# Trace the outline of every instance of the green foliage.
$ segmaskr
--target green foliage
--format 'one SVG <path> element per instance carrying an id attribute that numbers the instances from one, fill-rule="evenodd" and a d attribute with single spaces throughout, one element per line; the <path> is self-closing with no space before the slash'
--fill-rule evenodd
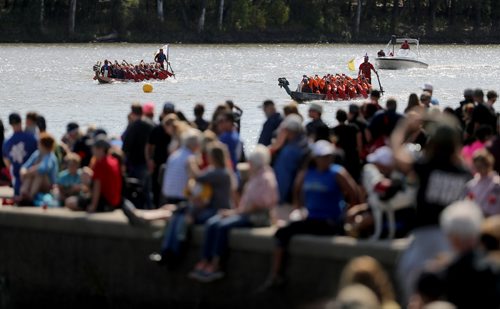
<path id="1" fill-rule="evenodd" d="M 290 7 L 286 4 L 284 0 L 271 0 L 269 4 L 267 4 L 266 9 L 268 24 L 274 27 L 281 27 L 287 23 L 290 17 Z"/>
<path id="2" fill-rule="evenodd" d="M 164 6 L 163 20 L 158 17 L 157 0 L 77 0 L 76 21 L 76 37 L 71 37 L 83 40 L 117 31 L 121 39 L 161 41 L 168 40 L 193 41 L 209 39 L 215 41 L 224 38 L 237 39 L 241 37 L 252 38 L 259 38 L 261 32 L 273 33 L 279 41 L 281 34 L 292 41 L 295 37 L 312 41 L 332 38 L 339 41 L 384 39 L 388 38 L 391 34 L 402 35 L 410 34 L 421 38 L 437 38 L 470 41 L 491 38 L 500 41 L 500 0 L 398 0 L 363 0 L 358 35 L 355 30 L 358 10 L 358 1 L 350 0 L 226 0 L 224 5 L 222 30 L 218 30 L 219 0 L 163 0 Z M 45 5 L 43 22 L 40 18 L 41 0 L 0 0 L 0 40 L 37 40 L 42 41 L 48 38 L 55 40 L 68 40 L 69 6 L 70 0 L 44 0 Z M 206 9 L 204 30 L 202 34 L 196 31 L 203 7 Z M 241 31 L 245 36 L 237 35 Z M 399 2 L 399 6 L 392 6 Z"/>
<path id="3" fill-rule="evenodd" d="M 233 0 L 230 16 L 231 24 L 232 28 L 239 31 L 242 30 L 248 30 L 251 25 L 251 20 L 252 4 L 250 0 Z"/>

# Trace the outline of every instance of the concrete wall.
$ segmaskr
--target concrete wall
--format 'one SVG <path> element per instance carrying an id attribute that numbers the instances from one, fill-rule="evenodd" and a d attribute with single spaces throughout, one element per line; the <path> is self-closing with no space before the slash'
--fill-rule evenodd
<path id="1" fill-rule="evenodd" d="M 158 250 L 162 228 L 161 224 L 146 228 L 130 227 L 121 211 L 104 214 L 73 213 L 60 209 L 52 209 L 0 207 L 0 307 L 13 308 L 48 306 L 75 308 L 103 307 L 114 308 L 127 308 L 152 306 L 166 308 L 293 308 L 334 294 L 341 270 L 349 258 L 361 255 L 373 255 L 391 272 L 399 253 L 407 245 L 405 240 L 373 243 L 344 237 L 320 237 L 300 236 L 293 240 L 290 249 L 291 255 L 288 266 L 289 283 L 283 290 L 261 293 L 255 292 L 266 279 L 270 266 L 270 256 L 273 246 L 273 228 L 236 230 L 231 234 L 230 243 L 231 252 L 227 264 L 227 275 L 225 279 L 211 284 L 201 284 L 188 279 L 187 274 L 198 258 L 201 229 L 195 230 L 192 246 L 180 266 L 173 271 L 148 261 L 149 253 Z"/>

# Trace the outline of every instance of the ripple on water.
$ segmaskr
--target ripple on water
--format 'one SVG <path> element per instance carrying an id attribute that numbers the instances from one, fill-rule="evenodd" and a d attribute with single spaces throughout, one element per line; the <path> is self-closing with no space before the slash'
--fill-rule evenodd
<path id="1" fill-rule="evenodd" d="M 188 117 L 192 117 L 192 108 L 196 102 L 205 102 L 208 115 L 212 113 L 216 106 L 227 99 L 232 99 L 244 109 L 242 137 L 247 145 L 254 145 L 264 117 L 258 106 L 266 99 L 273 99 L 281 106 L 291 101 L 285 92 L 277 86 L 277 77 L 287 77 L 293 89 L 303 74 L 345 73 L 354 75 L 358 72 L 347 72 L 347 62 L 352 58 L 367 54 L 372 55 L 383 46 L 373 45 L 316 44 L 242 45 L 171 45 L 170 56 L 177 78 L 162 82 L 153 81 L 154 91 L 149 94 L 142 93 L 142 83 L 125 83 L 113 85 L 98 85 L 93 79 L 92 66 L 99 60 L 107 59 L 120 61 L 124 59 L 134 62 L 151 59 L 159 45 L 129 44 L 52 44 L 41 45 L 21 44 L 0 44 L 0 96 L 3 112 L 0 116 L 5 120 L 9 111 L 16 110 L 22 112 L 36 110 L 44 114 L 49 122 L 49 130 L 61 136 L 68 121 L 74 120 L 84 124 L 92 123 L 104 127 L 114 134 L 118 134 L 124 129 L 130 102 L 154 101 L 159 111 L 164 101 L 173 101 Z M 455 106 L 460 100 L 463 89 L 469 87 L 474 88 L 495 89 L 500 83 L 500 65 L 490 60 L 500 58 L 500 46 L 460 46 L 454 45 L 432 46 L 422 45 L 420 57 L 431 65 L 428 70 L 381 71 L 380 76 L 386 95 L 395 97 L 400 103 L 400 109 L 404 108 L 408 95 L 413 92 L 419 93 L 421 85 L 426 82 L 434 83 L 436 96 L 443 106 Z M 340 108 L 347 108 L 350 102 L 322 102 L 325 110 L 325 122 L 335 126 L 335 113 Z M 301 105 L 298 109 L 307 116 L 307 105 Z M 23 59 L 22 66 L 19 59 Z"/>

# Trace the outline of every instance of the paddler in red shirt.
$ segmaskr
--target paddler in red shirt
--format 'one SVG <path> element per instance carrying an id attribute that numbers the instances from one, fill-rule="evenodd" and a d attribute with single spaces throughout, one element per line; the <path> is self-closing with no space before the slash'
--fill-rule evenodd
<path id="1" fill-rule="evenodd" d="M 371 70 L 372 70 L 376 73 L 377 73 L 373 65 L 369 62 L 369 58 L 367 54 L 366 56 L 365 54 L 364 61 L 359 67 L 358 77 L 360 76 L 364 76 L 371 85 Z"/>

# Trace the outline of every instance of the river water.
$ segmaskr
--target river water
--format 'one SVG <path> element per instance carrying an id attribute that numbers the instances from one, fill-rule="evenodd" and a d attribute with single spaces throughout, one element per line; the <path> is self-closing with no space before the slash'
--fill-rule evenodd
<path id="1" fill-rule="evenodd" d="M 141 83 L 125 83 L 109 85 L 100 85 L 93 81 L 92 65 L 98 60 L 108 59 L 133 62 L 152 59 L 154 52 L 160 45 L 130 44 L 7 44 L 0 46 L 0 116 L 6 124 L 7 115 L 12 111 L 24 112 L 33 110 L 42 113 L 48 121 L 48 130 L 59 137 L 63 134 L 67 122 L 76 121 L 83 125 L 92 123 L 104 128 L 113 134 L 120 134 L 125 127 L 129 105 L 133 102 L 154 102 L 159 111 L 164 101 L 171 101 L 188 116 L 192 118 L 192 108 L 198 101 L 206 104 L 207 118 L 218 104 L 230 99 L 243 108 L 242 137 L 247 145 L 254 145 L 265 117 L 258 107 L 264 99 L 273 99 L 280 107 L 291 101 L 284 91 L 277 86 L 277 77 L 287 77 L 293 90 L 303 74 L 349 73 L 347 63 L 353 57 L 358 57 L 368 53 L 372 55 L 384 46 L 369 45 L 171 45 L 170 60 L 178 78 L 161 82 L 153 82 L 154 93 L 144 94 Z M 434 96 L 440 100 L 442 106 L 456 106 L 461 99 L 463 89 L 480 87 L 486 90 L 500 89 L 500 46 L 488 46 L 422 45 L 420 49 L 420 59 L 430 64 L 429 68 L 403 71 L 380 71 L 380 77 L 387 97 L 392 96 L 398 99 L 400 109 L 404 109 L 408 95 L 413 92 L 420 93 L 420 86 L 430 81 L 435 87 Z M 322 102 L 325 110 L 325 122 L 335 125 L 335 113 L 338 108 L 346 108 L 349 102 Z M 300 110 L 305 113 L 308 105 L 301 105 Z"/>

